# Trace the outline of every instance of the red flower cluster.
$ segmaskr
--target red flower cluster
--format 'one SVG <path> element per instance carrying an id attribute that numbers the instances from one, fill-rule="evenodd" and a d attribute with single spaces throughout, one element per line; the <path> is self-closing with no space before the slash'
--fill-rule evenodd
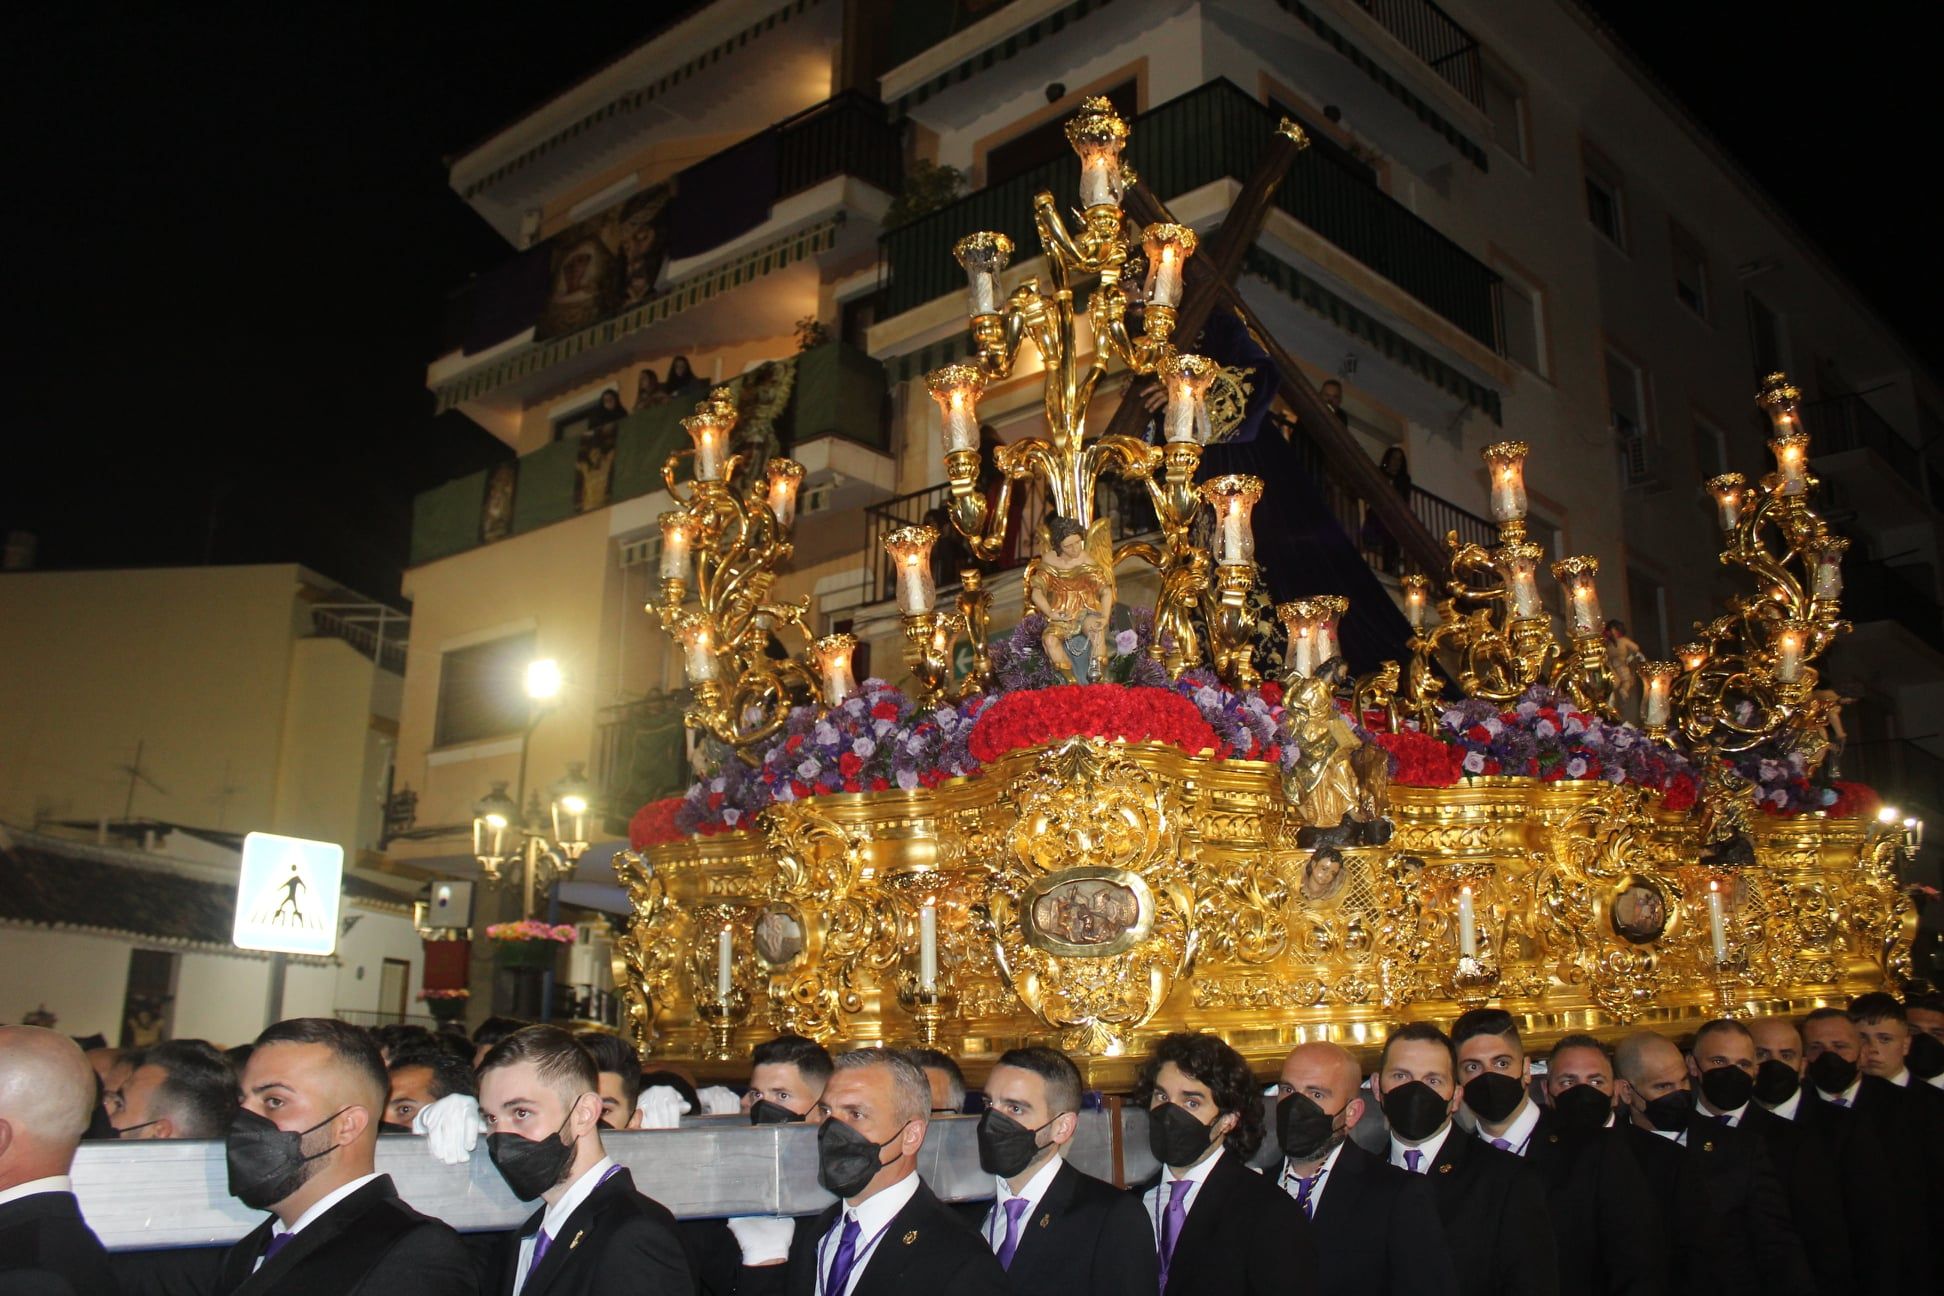
<path id="1" fill-rule="evenodd" d="M 969 753 L 983 763 L 992 763 L 1010 752 L 1077 737 L 1162 742 L 1192 754 L 1216 750 L 1220 741 L 1191 700 L 1171 690 L 1110 684 L 1091 684 L 1016 691 L 1002 696 L 980 713 L 968 741 Z"/>
<path id="2" fill-rule="evenodd" d="M 632 849 L 639 851 L 652 846 L 681 840 L 684 835 L 676 826 L 676 815 L 682 806 L 684 797 L 677 795 L 648 803 L 639 809 L 631 819 L 629 827 L 629 838 Z"/>
<path id="3" fill-rule="evenodd" d="M 1391 754 L 1395 762 L 1394 782 L 1405 786 L 1437 788 L 1455 786 L 1462 775 L 1463 750 L 1440 739 L 1416 730 L 1407 729 L 1400 732 L 1380 731 L 1371 733 L 1371 741 Z"/>
<path id="4" fill-rule="evenodd" d="M 1823 808 L 1829 818 L 1866 818 L 1874 816 L 1881 804 L 1881 797 L 1872 787 L 1858 782 L 1833 780 L 1829 786 L 1838 793 L 1837 801 Z"/>
<path id="5" fill-rule="evenodd" d="M 1676 775 L 1661 792 L 1661 808 L 1674 812 L 1684 812 L 1693 808 L 1698 800 L 1698 783 L 1691 774 L 1682 773 Z"/>

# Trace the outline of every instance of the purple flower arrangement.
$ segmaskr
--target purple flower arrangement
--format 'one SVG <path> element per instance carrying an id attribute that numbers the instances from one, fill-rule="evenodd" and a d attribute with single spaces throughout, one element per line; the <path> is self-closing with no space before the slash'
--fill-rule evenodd
<path id="1" fill-rule="evenodd" d="M 1191 700 L 1222 743 L 1217 757 L 1276 761 L 1285 772 L 1293 768 L 1300 754 L 1298 747 L 1280 727 L 1283 708 L 1257 691 L 1238 692 L 1227 687 L 1206 667 L 1184 671 L 1173 687 Z"/>
<path id="2" fill-rule="evenodd" d="M 1463 750 L 1462 769 L 1467 776 L 1520 775 L 1548 781 L 1594 779 L 1666 789 L 1684 776 L 1692 781 L 1695 770 L 1687 756 L 1665 742 L 1656 742 L 1634 726 L 1607 722 L 1583 711 L 1545 685 L 1534 685 L 1508 710 L 1487 699 L 1467 698 L 1442 712 L 1439 736 Z"/>
<path id="3" fill-rule="evenodd" d="M 1812 783 L 1808 775 L 1806 758 L 1801 751 L 1782 751 L 1771 744 L 1733 755 L 1728 761 L 1736 774 L 1754 784 L 1756 804 L 1767 813 L 1789 815 L 1822 810 L 1835 803 L 1840 797 L 1837 789 Z"/>

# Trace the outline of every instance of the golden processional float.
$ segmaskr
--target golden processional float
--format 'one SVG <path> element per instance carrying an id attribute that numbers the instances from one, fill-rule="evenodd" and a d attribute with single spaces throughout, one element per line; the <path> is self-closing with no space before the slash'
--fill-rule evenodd
<path id="1" fill-rule="evenodd" d="M 1212 1030 L 1266 1067 L 1301 1040 L 1377 1041 L 1393 1023 L 1499 1003 L 1536 1035 L 1694 1022 L 1726 1012 L 1793 1010 L 1886 985 L 1907 974 L 1916 918 L 1895 871 L 1922 833 L 1853 785 L 1824 786 L 1818 773 L 1828 706 L 1814 664 L 1841 632 L 1841 539 L 1817 515 L 1794 387 L 1772 374 L 1757 399 L 1773 420 L 1774 473 L 1714 478 L 1723 552 L 1752 585 L 1671 661 L 1617 668 L 1604 643 L 1594 558 L 1551 562 L 1567 618 L 1563 643 L 1540 589 L 1544 551 L 1526 537 L 1523 443 L 1487 447 L 1496 546 L 1448 542 L 1448 572 L 1403 580 L 1411 659 L 1353 679 L 1336 647 L 1348 600 L 1325 594 L 1258 612 L 1251 515 L 1264 483 L 1243 475 L 1198 482 L 1213 361 L 1177 350 L 1173 333 L 1194 231 L 1162 222 L 1134 231 L 1122 210 L 1124 122 L 1095 99 L 1067 127 L 1083 169 L 1077 230 L 1042 192 L 1033 205 L 1046 271 L 1001 292 L 1013 248 L 1003 234 L 973 233 L 955 248 L 969 279 L 972 358 L 928 376 L 941 415 L 953 526 L 968 557 L 953 605 L 939 605 L 928 526 L 890 535 L 909 687 L 853 679 L 849 635 L 811 636 L 804 602 L 771 598 L 791 549 L 799 466 L 773 459 L 759 481 L 740 481 L 732 398 L 717 391 L 684 423 L 694 442 L 663 470 L 678 509 L 663 515 L 658 619 L 679 643 L 693 700 L 685 722 L 706 734 L 721 763 L 678 802 L 645 807 L 616 866 L 635 907 L 617 957 L 633 1039 L 644 1053 L 728 1066 L 775 1032 L 796 1031 L 836 1045 L 923 1040 L 977 1064 L 1020 1042 L 1058 1042 L 1099 1085 L 1124 1081 L 1151 1040 L 1172 1029 Z M 990 451 L 997 486 L 984 484 L 975 404 L 1030 340 L 1044 366 L 1045 432 Z M 1017 629 L 993 632 L 983 568 L 1003 553 L 1013 490 L 1036 485 L 1051 504 Z M 1162 443 L 1087 434 L 1086 412 L 1113 361 L 1163 384 Z M 1159 539 L 1116 541 L 1095 502 L 1110 474 L 1152 498 Z M 1117 567 L 1152 566 L 1159 594 L 1133 614 L 1114 597 Z M 1074 286 L 1085 281 L 1090 354 L 1081 348 Z M 951 669 L 960 643 L 973 651 L 969 673 Z"/>

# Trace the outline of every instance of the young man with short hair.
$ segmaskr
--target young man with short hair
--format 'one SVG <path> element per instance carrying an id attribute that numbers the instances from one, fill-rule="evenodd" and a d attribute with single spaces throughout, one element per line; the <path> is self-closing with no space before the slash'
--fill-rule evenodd
<path id="1" fill-rule="evenodd" d="M 212 1139 L 225 1137 L 237 1109 L 237 1078 L 226 1057 L 203 1040 L 166 1041 L 142 1052 L 121 1088 L 106 1098 L 110 1122 L 121 1139 Z"/>
<path id="2" fill-rule="evenodd" d="M 598 1030 L 584 1030 L 574 1036 L 595 1060 L 598 1076 L 602 1126 L 616 1130 L 641 1128 L 642 1122 L 638 1105 L 643 1089 L 643 1073 L 639 1059 L 632 1048 L 615 1033 Z"/>
<path id="3" fill-rule="evenodd" d="M 403 1045 L 393 1056 L 388 1070 L 389 1088 L 384 1132 L 410 1133 L 416 1112 L 443 1098 L 453 1095 L 476 1096 L 476 1084 L 473 1070 L 466 1062 L 428 1041 Z"/>
<path id="4" fill-rule="evenodd" d="M 937 1048 L 919 1047 L 906 1050 L 908 1056 L 919 1066 L 926 1076 L 932 1095 L 932 1117 L 963 1115 L 967 1091 L 962 1071 L 955 1059 Z"/>
<path id="5" fill-rule="evenodd" d="M 545 1025 L 522 1028 L 490 1049 L 479 1071 L 480 1107 L 486 1126 L 489 1155 L 515 1195 L 525 1201 L 542 1200 L 542 1208 L 503 1241 L 494 1280 L 502 1296 L 544 1292 L 551 1296 L 627 1293 L 645 1296 L 686 1296 L 694 1290 L 688 1266 L 668 1210 L 636 1190 L 630 1172 L 607 1157 L 600 1135 L 601 1104 L 596 1064 L 585 1048 L 564 1030 Z"/>

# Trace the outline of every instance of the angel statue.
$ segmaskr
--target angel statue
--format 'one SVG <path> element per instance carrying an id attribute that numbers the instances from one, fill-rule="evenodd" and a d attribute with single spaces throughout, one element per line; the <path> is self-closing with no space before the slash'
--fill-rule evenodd
<path id="1" fill-rule="evenodd" d="M 1041 640 L 1049 660 L 1066 679 L 1073 682 L 1098 682 L 1106 660 L 1106 629 L 1116 596 L 1109 522 L 1099 518 L 1088 528 L 1073 519 L 1049 512 L 1044 529 L 1047 541 L 1041 554 L 1028 564 L 1025 579 L 1029 604 L 1046 618 L 1047 626 Z"/>

